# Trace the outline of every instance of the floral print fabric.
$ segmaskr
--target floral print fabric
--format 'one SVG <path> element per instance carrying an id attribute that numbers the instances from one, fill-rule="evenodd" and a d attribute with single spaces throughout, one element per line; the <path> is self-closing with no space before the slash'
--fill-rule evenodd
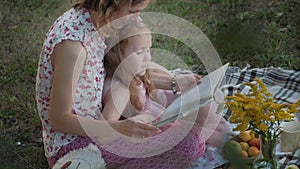
<path id="1" fill-rule="evenodd" d="M 38 107 L 38 111 L 41 119 L 43 130 L 43 138 L 46 157 L 54 156 L 62 146 L 66 145 L 75 140 L 78 136 L 55 131 L 51 126 L 49 122 L 49 106 L 51 86 L 54 69 L 51 62 L 51 55 L 55 46 L 65 40 L 80 41 L 86 50 L 86 59 L 80 75 L 73 100 L 72 113 L 89 118 L 95 119 L 99 117 L 102 107 L 101 102 L 103 85 L 105 76 L 103 64 L 104 50 L 106 47 L 104 43 L 104 38 L 100 37 L 93 23 L 90 15 L 87 9 L 81 8 L 72 8 L 57 19 L 48 32 L 40 55 L 36 84 L 36 92 Z"/>

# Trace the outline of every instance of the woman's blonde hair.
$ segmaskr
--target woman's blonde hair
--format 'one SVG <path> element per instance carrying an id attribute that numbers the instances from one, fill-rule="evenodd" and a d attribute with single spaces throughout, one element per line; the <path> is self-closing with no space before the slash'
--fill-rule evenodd
<path id="1" fill-rule="evenodd" d="M 142 101 L 140 97 L 136 82 L 132 79 L 125 79 L 127 78 L 131 78 L 131 76 L 128 76 L 124 70 L 119 71 L 118 67 L 121 63 L 126 57 L 124 51 L 129 45 L 133 45 L 135 44 L 130 44 L 130 40 L 135 36 L 142 36 L 148 34 L 150 34 L 150 30 L 146 26 L 146 25 L 141 22 L 134 22 L 121 28 L 117 36 L 118 37 L 111 37 L 106 40 L 108 47 L 104 59 L 104 67 L 106 71 L 106 77 L 111 78 L 116 77 L 126 85 L 129 85 L 130 99 L 131 104 L 138 110 L 141 111 L 143 107 Z M 146 93 L 149 97 L 150 92 L 154 87 L 152 83 L 149 78 L 149 72 L 147 69 L 145 75 L 140 78 L 144 84 L 146 89 Z M 119 39 L 121 40 L 116 43 L 114 42 Z M 118 69 L 118 72 L 115 71 Z"/>
<path id="2" fill-rule="evenodd" d="M 146 1 L 151 1 L 149 0 L 70 0 L 73 5 L 74 8 L 79 7 L 83 7 L 87 9 L 91 9 L 97 12 L 98 12 L 98 19 L 99 23 L 101 21 L 109 22 L 112 14 L 113 13 L 119 10 L 123 7 L 127 6 L 130 7 L 134 7 Z"/>

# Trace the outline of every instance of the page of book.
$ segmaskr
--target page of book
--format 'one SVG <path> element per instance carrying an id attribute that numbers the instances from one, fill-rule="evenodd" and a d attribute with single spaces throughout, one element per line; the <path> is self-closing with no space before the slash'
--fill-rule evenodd
<path id="1" fill-rule="evenodd" d="M 228 63 L 210 73 L 202 78 L 200 84 L 184 92 L 171 103 L 167 108 L 161 117 L 160 121 L 154 123 L 154 125 L 159 127 L 171 122 L 175 121 L 175 120 L 186 116 L 192 113 L 196 113 L 203 107 L 209 103 L 214 100 L 218 103 L 220 103 L 224 100 L 224 96 L 223 92 L 219 88 L 224 80 L 225 73 L 228 67 L 229 63 Z"/>

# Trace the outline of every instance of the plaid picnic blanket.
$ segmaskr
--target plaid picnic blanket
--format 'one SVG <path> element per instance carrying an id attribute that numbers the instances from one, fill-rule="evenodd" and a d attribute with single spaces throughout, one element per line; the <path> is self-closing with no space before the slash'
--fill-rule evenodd
<path id="1" fill-rule="evenodd" d="M 295 150 L 294 151 L 294 152 L 290 154 L 285 155 L 285 156 L 280 158 L 280 156 L 279 158 L 280 160 L 279 159 L 279 164 L 281 164 L 280 169 L 284 169 L 287 166 L 291 165 L 295 165 L 299 167 L 300 167 L 300 148 L 299 148 Z"/>
<path id="2" fill-rule="evenodd" d="M 231 96 L 238 92 L 246 95 L 249 91 L 249 87 L 242 84 L 244 82 L 252 82 L 255 78 L 259 78 L 265 83 L 267 88 L 269 92 L 273 94 L 276 102 L 281 103 L 286 102 L 290 103 L 294 103 L 300 99 L 300 71 L 290 70 L 286 70 L 278 68 L 260 68 L 248 69 L 247 67 L 243 69 L 236 67 L 229 67 L 226 73 L 226 84 L 222 86 L 222 89 L 225 94 Z M 230 117 L 231 113 L 228 109 L 224 109 L 223 111 L 219 112 L 226 120 Z"/>

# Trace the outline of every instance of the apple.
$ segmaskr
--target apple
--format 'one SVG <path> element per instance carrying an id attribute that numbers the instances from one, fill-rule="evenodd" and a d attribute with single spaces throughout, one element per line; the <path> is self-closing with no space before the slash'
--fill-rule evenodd
<path id="1" fill-rule="evenodd" d="M 258 138 L 252 138 L 249 142 L 250 147 L 251 146 L 255 146 L 259 148 L 260 148 L 260 139 Z"/>

